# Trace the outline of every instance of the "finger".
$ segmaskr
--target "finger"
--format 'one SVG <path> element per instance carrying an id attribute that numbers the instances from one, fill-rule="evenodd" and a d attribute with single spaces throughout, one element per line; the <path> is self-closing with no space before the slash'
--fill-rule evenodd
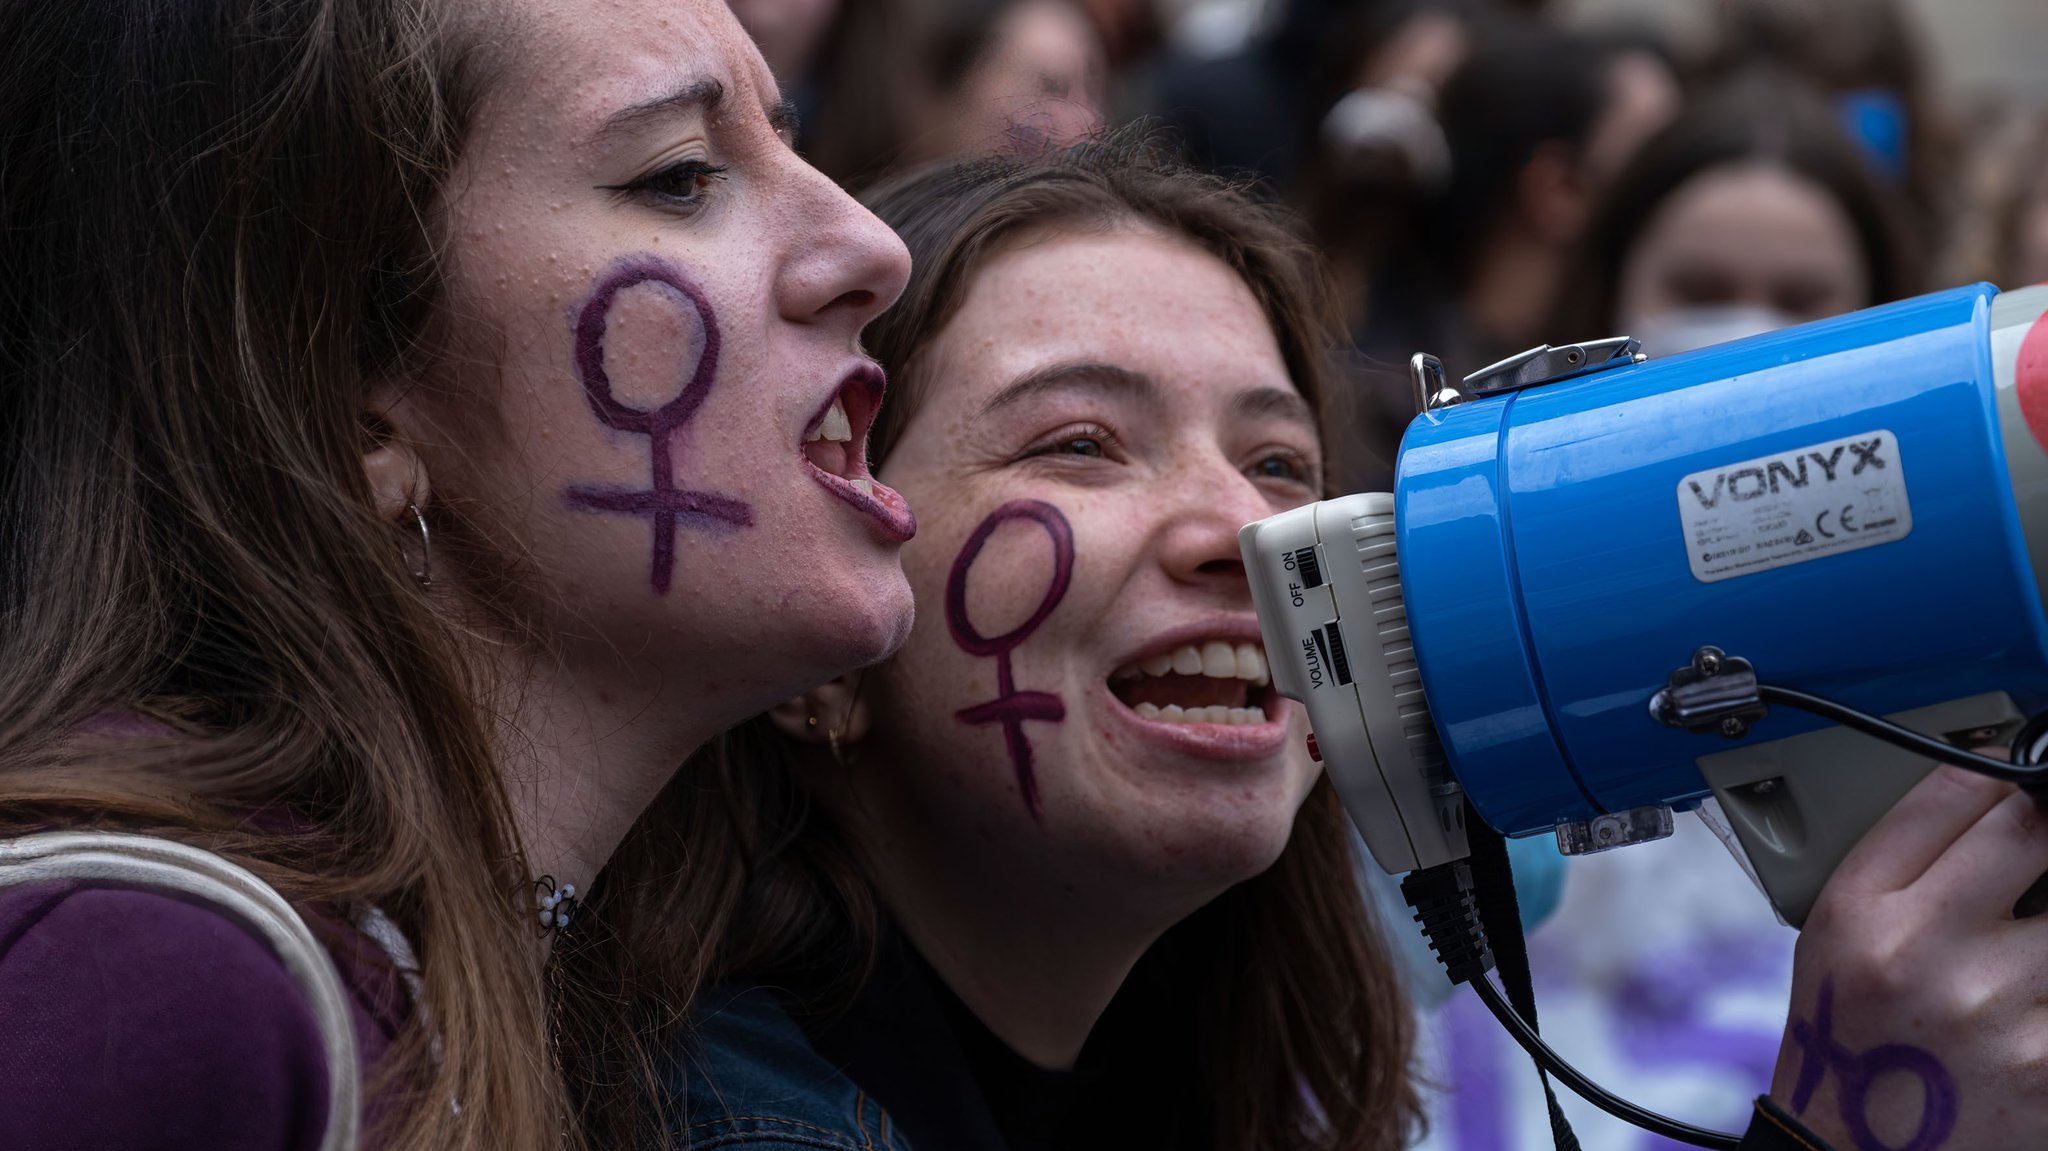
<path id="1" fill-rule="evenodd" d="M 2011 914 L 2016 902 L 2048 869 L 2048 813 L 2033 796 L 2016 792 L 1998 803 L 1959 837 L 1929 868 L 1914 888 L 1935 899 L 1946 917 L 1966 921 L 2003 918 Z"/>
<path id="2" fill-rule="evenodd" d="M 2015 790 L 2011 786 L 1949 765 L 1939 766 L 1895 804 L 1848 854 L 1830 882 L 1859 890 L 1898 891 L 1914 883 L 1973 826 Z"/>

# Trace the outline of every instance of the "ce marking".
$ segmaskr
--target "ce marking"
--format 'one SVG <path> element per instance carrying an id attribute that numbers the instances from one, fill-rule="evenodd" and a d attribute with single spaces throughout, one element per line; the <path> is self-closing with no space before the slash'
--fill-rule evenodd
<path id="1" fill-rule="evenodd" d="M 1837 537 L 1838 533 L 1830 531 L 1825 525 L 1830 517 L 1835 518 L 1839 527 L 1846 533 L 1855 534 L 1861 530 L 1854 521 L 1855 504 L 1845 506 L 1838 511 L 1832 509 L 1824 511 L 1817 517 L 1815 526 L 1817 531 L 1821 536 L 1832 539 Z"/>

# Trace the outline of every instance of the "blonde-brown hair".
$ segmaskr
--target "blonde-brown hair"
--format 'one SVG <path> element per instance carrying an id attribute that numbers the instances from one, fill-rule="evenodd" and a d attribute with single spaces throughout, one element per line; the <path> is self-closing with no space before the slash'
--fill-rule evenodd
<path id="1" fill-rule="evenodd" d="M 547 1038 L 528 875 L 457 638 L 415 585 L 393 529 L 374 514 L 361 457 L 379 428 L 364 419 L 372 382 L 416 364 L 438 297 L 436 206 L 486 82 L 486 56 L 465 41 L 435 0 L 73 0 L 0 5 L 0 613 L 0 835 L 48 824 L 111 823 L 211 846 L 252 867 L 329 924 L 369 905 L 383 909 L 419 950 L 425 999 L 370 1091 L 393 1106 L 379 1145 L 537 1150 L 561 1145 L 566 1104 Z M 139 735 L 135 717 L 155 718 L 163 735 Z"/>

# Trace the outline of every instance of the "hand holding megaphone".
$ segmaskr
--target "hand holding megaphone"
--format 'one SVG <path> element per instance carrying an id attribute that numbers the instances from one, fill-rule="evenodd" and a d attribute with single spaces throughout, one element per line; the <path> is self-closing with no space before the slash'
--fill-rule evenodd
<path id="1" fill-rule="evenodd" d="M 2048 1121 L 2048 917 L 2014 918 L 2013 907 L 2048 867 L 2048 811 L 2011 785 L 1945 766 L 1915 787 L 1861 840 L 1825 886 L 1797 946 L 1791 1014 L 1770 1097 L 1834 1147 L 1859 1151 L 1983 1151 L 2040 1146 Z"/>

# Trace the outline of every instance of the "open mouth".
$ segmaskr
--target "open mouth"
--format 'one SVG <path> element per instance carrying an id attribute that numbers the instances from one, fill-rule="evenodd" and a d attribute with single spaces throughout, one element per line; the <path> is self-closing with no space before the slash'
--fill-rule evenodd
<path id="1" fill-rule="evenodd" d="M 1220 639 L 1181 645 L 1118 669 L 1109 677 L 1109 692 L 1143 719 L 1166 724 L 1240 726 L 1265 725 L 1275 696 L 1261 645 Z"/>
<path id="2" fill-rule="evenodd" d="M 835 496 L 869 516 L 887 537 L 897 542 L 908 541 L 915 533 L 915 520 L 905 500 L 897 491 L 875 480 L 868 470 L 866 455 L 867 434 L 879 409 L 885 388 L 883 373 L 872 365 L 864 365 L 852 371 L 826 406 L 811 419 L 802 442 L 799 455 L 814 478 Z"/>

